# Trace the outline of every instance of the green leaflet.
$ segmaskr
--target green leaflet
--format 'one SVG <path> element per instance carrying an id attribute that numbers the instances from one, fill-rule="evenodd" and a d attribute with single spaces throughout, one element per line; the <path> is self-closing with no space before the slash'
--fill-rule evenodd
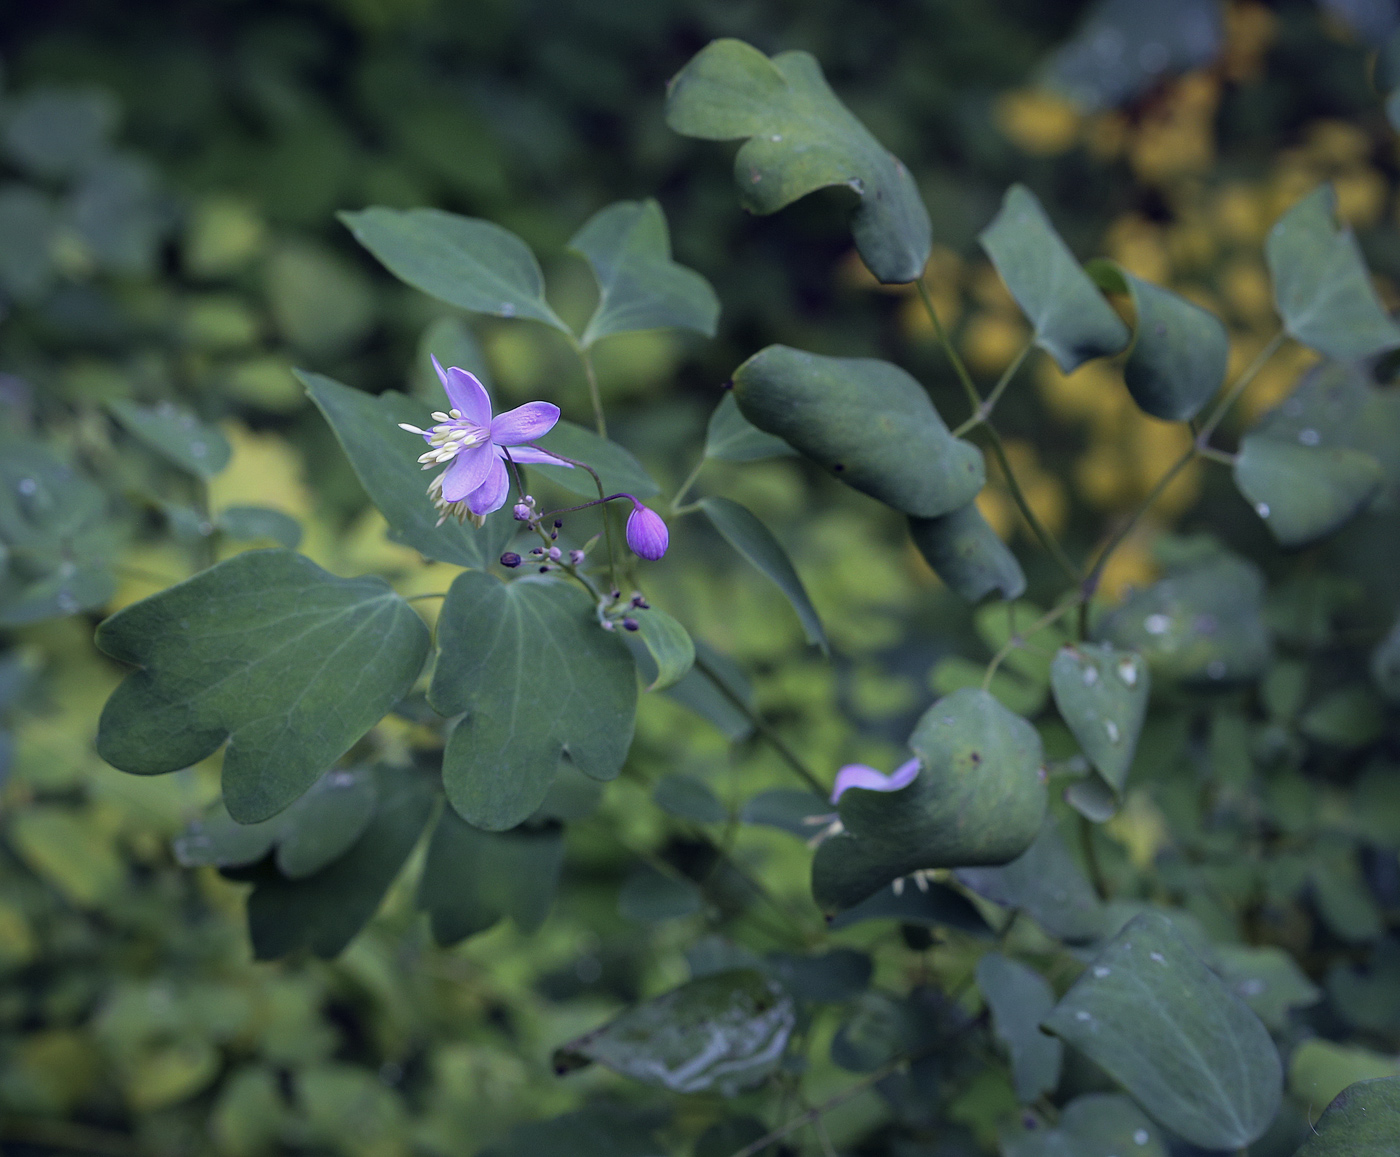
<path id="1" fill-rule="evenodd" d="M 444 756 L 443 777 L 448 799 L 464 820 L 488 831 L 505 831 L 525 821 L 544 801 L 562 755 L 593 779 L 607 780 L 617 776 L 631 743 L 637 698 L 636 669 L 625 643 L 599 625 L 594 608 L 585 592 L 552 578 L 531 576 L 505 584 L 486 574 L 466 571 L 450 587 L 438 621 L 439 657 L 429 691 L 429 703 L 443 716 L 465 716 L 450 734 Z"/>
<path id="2" fill-rule="evenodd" d="M 1019 183 L 1008 188 L 1000 211 L 978 238 L 1011 293 L 1033 326 L 1036 341 L 1056 362 L 1062 371 L 1068 374 L 1088 360 L 1119 352 L 1129 341 L 1129 331 L 1098 290 L 1054 228 L 1035 195 Z"/>
<path id="3" fill-rule="evenodd" d="M 269 540 L 294 551 L 299 544 L 302 536 L 301 524 L 293 517 L 275 509 L 253 506 L 240 505 L 227 507 L 220 511 L 215 520 L 215 525 L 218 530 L 232 538 L 247 541 Z"/>
<path id="4" fill-rule="evenodd" d="M 317 374 L 296 370 L 310 397 L 328 421 L 366 492 L 388 522 L 390 537 L 415 549 L 427 557 L 465 567 L 482 568 L 497 557 L 516 530 L 509 503 L 490 517 L 481 529 L 449 519 L 438 525 L 439 515 L 426 491 L 433 474 L 422 470 L 416 460 L 423 447 L 422 439 L 398 427 L 399 421 L 425 428 L 431 424 L 430 412 L 424 404 L 392 391 L 372 396 Z"/>
<path id="5" fill-rule="evenodd" d="M 1279 1110 L 1282 1092 L 1282 1068 L 1275 1045 L 1257 1016 L 1215 976 L 1162 913 L 1147 912 L 1135 918 L 1103 950 L 1045 1020 L 1045 1027 L 1088 1055 L 1117 1081 L 1155 1118 L 1191 1143 L 1210 1149 L 1235 1149 L 1250 1144 L 1264 1133 Z"/>
<path id="6" fill-rule="evenodd" d="M 909 517 L 911 539 L 929 565 L 949 587 L 970 603 L 976 603 L 995 591 L 1003 600 L 1015 600 L 1025 592 L 1025 576 L 1015 555 L 989 526 L 973 501 L 941 517 L 928 519 Z"/>
<path id="7" fill-rule="evenodd" d="M 665 1114 L 653 1109 L 604 1102 L 586 1105 L 580 1110 L 542 1121 L 531 1121 L 514 1127 L 506 1140 L 481 1151 L 476 1157 L 539 1157 L 546 1154 L 567 1154 L 571 1157 L 655 1157 L 664 1150 L 654 1134 L 665 1121 Z M 738 1145 L 725 1149 L 722 1157 L 727 1157 Z"/>
<path id="8" fill-rule="evenodd" d="M 563 830 L 556 824 L 491 833 L 471 826 L 450 808 L 442 809 L 429 844 L 417 896 L 417 907 L 428 912 L 434 941 L 446 947 L 489 928 L 508 915 L 522 932 L 532 932 L 545 921 L 557 890 L 564 854 Z"/>
<path id="9" fill-rule="evenodd" d="M 900 367 L 875 359 L 826 357 L 775 344 L 752 356 L 733 375 L 735 400 L 745 417 L 761 430 L 781 438 L 846 483 L 907 514 L 929 518 L 951 513 L 972 501 L 985 482 L 985 466 L 979 449 L 951 435 L 920 384 Z"/>
<path id="10" fill-rule="evenodd" d="M 754 700 L 753 691 L 742 669 L 731 659 L 716 651 L 702 640 L 693 640 L 697 663 L 703 663 L 708 670 L 703 672 L 698 665 L 694 666 L 676 683 L 665 690 L 669 697 L 707 720 L 733 743 L 746 738 L 753 732 L 753 723 L 740 704 L 752 709 Z"/>
<path id="11" fill-rule="evenodd" d="M 666 122 L 682 135 L 714 140 L 749 138 L 736 155 L 734 172 L 742 204 L 753 213 L 769 214 L 820 188 L 837 185 L 850 187 L 861 200 L 852 217 L 852 232 L 859 253 L 872 274 L 882 283 L 905 283 L 919 279 L 931 248 L 931 224 L 915 183 L 903 164 L 883 147 L 832 93 L 816 60 L 806 52 L 789 51 L 770 58 L 741 40 L 718 39 L 701 50 L 668 84 Z"/>
<path id="12" fill-rule="evenodd" d="M 1400 328 L 1388 315 L 1372 286 L 1363 256 L 1350 229 L 1339 226 L 1336 217 L 1336 194 L 1330 183 L 1320 186 L 1292 207 L 1272 228 L 1265 243 L 1266 260 L 1273 280 L 1275 302 L 1287 332 L 1298 341 L 1330 357 L 1348 361 L 1358 360 L 1400 345 Z"/>
<path id="13" fill-rule="evenodd" d="M 1020 1122 L 1004 1127 L 1001 1137 L 1005 1157 L 1166 1157 L 1169 1150 L 1160 1132 L 1126 1096 L 1110 1093 L 1090 1093 L 1077 1098 L 1064 1107 L 1056 1124 L 1052 1127 L 1032 1116 L 1025 1116 Z"/>
<path id="14" fill-rule="evenodd" d="M 422 208 L 403 211 L 374 206 L 358 212 L 344 212 L 339 215 L 356 239 L 397 277 L 425 293 L 470 312 L 541 321 L 573 337 L 568 328 L 545 301 L 543 277 L 533 253 L 519 237 L 490 221 L 465 217 L 435 209 Z"/>
<path id="15" fill-rule="evenodd" d="M 206 480 L 217 474 L 227 466 L 231 455 L 231 447 L 220 431 L 199 421 L 194 415 L 165 402 L 152 406 L 141 406 L 124 399 L 111 399 L 106 406 L 125 429 L 148 448 L 187 473 Z"/>
<path id="16" fill-rule="evenodd" d="M 922 762 L 919 774 L 907 787 L 890 792 L 850 788 L 836 805 L 845 830 L 823 840 L 813 861 L 813 891 L 818 904 L 826 910 L 850 907 L 892 881 L 920 869 L 1006 863 L 1025 852 L 1039 832 L 1048 800 L 1041 774 L 1042 748 L 1036 729 L 980 689 L 966 688 L 935 702 L 921 718 L 908 744 Z"/>
<path id="17" fill-rule="evenodd" d="M 1055 1005 L 1054 990 L 1040 973 L 997 952 L 991 952 L 982 957 L 976 968 L 976 982 L 991 1011 L 994 1033 L 1006 1045 L 1011 1057 L 1013 1082 L 1018 1100 L 1029 1105 L 1042 1095 L 1053 1092 L 1059 1082 L 1063 1053 L 1063 1043 L 1039 1031 L 1039 1024 Z"/>
<path id="18" fill-rule="evenodd" d="M 634 456 L 623 447 L 577 424 L 561 419 L 537 444 L 547 450 L 591 466 L 600 477 L 605 495 L 628 493 L 643 500 L 659 493 L 660 488 Z M 526 477 L 537 471 L 572 493 L 591 500 L 599 497 L 595 480 L 587 471 L 577 467 L 531 465 Z"/>
<path id="19" fill-rule="evenodd" d="M 818 645 L 825 653 L 829 647 L 823 626 L 802 582 L 785 550 L 764 524 L 740 504 L 721 497 L 708 497 L 699 502 L 701 509 L 722 537 L 782 591 L 799 617 L 808 643 Z"/>
<path id="20" fill-rule="evenodd" d="M 427 658 L 430 639 L 426 626 L 409 605 L 378 578 L 341 579 L 329 574 L 304 557 L 279 548 L 241 554 L 113 615 L 97 628 L 96 645 L 114 658 L 137 667 L 109 697 L 98 726 L 97 753 L 120 770 L 152 775 L 188 767 L 230 742 L 223 761 L 223 798 L 233 819 L 247 823 L 268 819 L 292 803 L 408 692 Z"/>
<path id="21" fill-rule="evenodd" d="M 743 462 L 781 456 L 796 456 L 796 451 L 780 438 L 757 429 L 740 411 L 731 390 L 727 390 L 709 420 L 704 453 L 706 457 L 730 461 Z"/>
<path id="22" fill-rule="evenodd" d="M 1253 433 L 1242 439 L 1234 468 L 1235 484 L 1281 545 L 1295 548 L 1334 532 L 1361 511 L 1378 492 L 1384 477 L 1379 463 L 1370 454 L 1348 448 L 1303 445 Z"/>
<path id="23" fill-rule="evenodd" d="M 1225 327 L 1215 315 L 1175 293 L 1132 275 L 1114 262 L 1097 259 L 1086 264 L 1086 270 L 1104 291 L 1130 294 L 1136 314 L 1134 337 L 1123 370 L 1124 382 L 1137 405 L 1148 414 L 1170 421 L 1187 421 L 1196 415 L 1222 386 L 1227 370 L 1229 342 Z"/>
<path id="24" fill-rule="evenodd" d="M 644 201 L 620 201 L 595 213 L 570 240 L 568 248 L 582 255 L 591 266 L 599 286 L 600 300 L 579 342 L 584 348 L 609 335 L 661 328 L 686 328 L 713 338 L 720 308 L 716 295 L 705 277 L 672 261 L 667 221 L 657 201 L 649 198 Z"/>
<path id="25" fill-rule="evenodd" d="M 709 786 L 703 781 L 693 776 L 673 773 L 662 777 L 657 783 L 652 792 L 653 802 L 664 811 L 679 818 L 702 824 L 723 823 L 728 817 L 728 812 Z"/>
<path id="26" fill-rule="evenodd" d="M 624 919 L 640 923 L 659 923 L 692 915 L 703 909 L 703 898 L 699 887 L 689 879 L 662 872 L 650 864 L 639 864 L 623 881 L 618 896 L 618 912 Z"/>
<path id="27" fill-rule="evenodd" d="M 621 636 L 632 650 L 647 691 L 662 690 L 675 685 L 692 669 L 695 658 L 695 646 L 689 634 L 677 620 L 663 611 L 649 607 L 632 609 L 628 614 L 637 624 L 636 632 L 626 632 Z"/>
<path id="28" fill-rule="evenodd" d="M 1116 796 L 1120 796 L 1133 760 L 1149 700 L 1150 677 L 1147 666 L 1135 653 L 1118 650 L 1108 645 L 1083 644 L 1064 646 L 1057 652 L 1050 671 L 1050 681 L 1057 708 L 1089 760 Z"/>
<path id="29" fill-rule="evenodd" d="M 796 1020 L 792 1000 L 776 982 L 753 970 L 734 970 L 707 975 L 629 1009 L 602 1027 L 559 1048 L 554 1055 L 554 1068 L 559 1074 L 595 1062 L 642 1083 L 684 1094 L 713 1089 L 727 1097 L 763 1081 L 779 1064 Z"/>
<path id="30" fill-rule="evenodd" d="M 1400 1075 L 1354 1082 L 1336 1096 L 1313 1127 L 1312 1134 L 1295 1157 L 1391 1157 L 1400 1141 Z"/>

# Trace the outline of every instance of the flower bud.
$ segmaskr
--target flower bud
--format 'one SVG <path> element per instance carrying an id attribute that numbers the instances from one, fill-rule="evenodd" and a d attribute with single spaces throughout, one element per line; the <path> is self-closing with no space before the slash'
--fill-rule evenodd
<path id="1" fill-rule="evenodd" d="M 634 618 L 626 617 L 621 620 L 624 629 L 634 632 L 639 629 L 639 622 Z"/>
<path id="2" fill-rule="evenodd" d="M 504 552 L 500 557 L 500 562 L 502 566 L 509 568 L 516 568 L 521 564 L 522 560 L 520 555 L 514 552 Z"/>
<path id="3" fill-rule="evenodd" d="M 665 523 L 660 516 L 633 498 L 633 510 L 626 523 L 626 537 L 628 545 L 638 556 L 650 560 L 660 559 L 666 552 L 669 542 L 669 534 Z"/>
<path id="4" fill-rule="evenodd" d="M 524 522 L 529 521 L 532 516 L 532 511 L 530 507 L 523 502 L 515 504 L 513 508 L 513 515 L 515 520 Z"/>
<path id="5" fill-rule="evenodd" d="M 557 562 L 561 560 L 562 553 L 559 547 L 550 547 L 547 553 L 550 560 Z"/>
<path id="6" fill-rule="evenodd" d="M 570 551 L 570 560 L 573 566 L 579 566 L 583 564 L 586 558 L 585 552 L 580 549 L 574 549 Z"/>

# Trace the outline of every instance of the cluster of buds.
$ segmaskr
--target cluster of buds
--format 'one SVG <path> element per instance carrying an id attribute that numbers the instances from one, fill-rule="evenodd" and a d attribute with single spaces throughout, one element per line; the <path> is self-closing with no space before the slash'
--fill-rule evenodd
<path id="1" fill-rule="evenodd" d="M 624 600 L 621 592 L 614 590 L 608 598 L 599 606 L 599 623 L 606 630 L 613 631 L 620 624 L 625 631 L 637 631 L 641 625 L 631 611 L 650 609 L 650 605 L 640 591 L 634 591 L 629 599 Z"/>

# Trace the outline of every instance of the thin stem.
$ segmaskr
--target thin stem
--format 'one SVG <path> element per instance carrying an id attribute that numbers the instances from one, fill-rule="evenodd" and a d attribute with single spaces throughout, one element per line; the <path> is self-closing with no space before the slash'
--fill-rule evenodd
<path id="1" fill-rule="evenodd" d="M 1203 458 L 1233 467 L 1238 459 L 1238 455 L 1219 450 L 1210 446 L 1198 445 L 1196 449 L 1198 454 Z"/>
<path id="2" fill-rule="evenodd" d="M 953 431 L 954 437 L 961 436 L 977 426 L 989 420 L 1000 398 L 1034 347 L 1034 339 L 1026 343 L 1004 372 L 986 399 L 979 404 L 974 414 Z"/>
<path id="3" fill-rule="evenodd" d="M 601 437 L 607 437 L 607 428 L 598 381 L 589 350 L 581 346 L 576 346 L 577 351 L 585 372 L 591 402 L 594 413 L 597 432 Z"/>
<path id="4" fill-rule="evenodd" d="M 1079 836 L 1093 885 L 1100 900 L 1106 902 L 1109 898 L 1109 890 L 1096 849 L 1093 824 L 1082 813 L 1078 817 Z"/>
<path id="5" fill-rule="evenodd" d="M 954 369 L 968 397 L 972 409 L 975 414 L 982 404 L 982 398 L 962 359 L 951 342 L 938 314 L 928 290 L 921 276 L 916 285 L 922 303 L 933 325 L 938 340 Z"/>
<path id="6" fill-rule="evenodd" d="M 1045 627 L 1051 625 L 1079 604 L 1081 596 L 1076 596 L 1045 613 L 1031 624 L 1023 634 L 1012 634 L 996 653 L 988 665 L 980 687 L 985 691 L 989 689 L 993 678 L 1000 665 L 1011 652 L 1023 646 L 1027 637 L 1033 636 Z"/>
<path id="7" fill-rule="evenodd" d="M 992 450 L 1016 505 L 1042 547 L 1047 551 L 1071 582 L 1079 582 L 1083 576 L 1059 543 L 1043 524 L 1033 510 L 1012 470 L 1000 435 L 989 422 L 983 422 L 983 428 L 991 443 Z"/>
<path id="8" fill-rule="evenodd" d="M 405 601 L 410 602 L 431 599 L 445 599 L 447 596 L 447 592 L 433 592 L 429 593 L 419 594 L 405 597 Z"/>
<path id="9" fill-rule="evenodd" d="M 705 465 L 709 459 L 703 455 L 690 474 L 681 485 L 670 502 L 671 512 L 673 516 L 679 513 L 679 508 L 683 499 L 697 480 Z"/>
<path id="10" fill-rule="evenodd" d="M 1286 338 L 1286 334 L 1280 330 L 1264 347 L 1220 400 L 1200 430 L 1197 436 L 1197 445 L 1204 445 L 1235 402 L 1277 351 Z"/>
<path id="11" fill-rule="evenodd" d="M 800 757 L 795 754 L 773 727 L 728 687 L 720 676 L 698 653 L 694 665 L 711 680 L 725 697 L 745 716 L 755 729 L 806 783 L 812 791 L 825 800 L 829 797 L 829 791 L 806 766 Z"/>
<path id="12" fill-rule="evenodd" d="M 601 515 L 608 558 L 611 589 L 615 591 L 620 589 L 617 580 L 617 564 L 607 507 L 605 505 Z M 585 470 L 594 480 L 598 495 L 598 503 L 606 504 L 609 500 L 605 493 L 602 481 L 597 471 L 586 463 L 546 450 L 549 454 L 570 465 Z M 598 415 L 601 422 L 601 409 Z M 545 448 L 536 446 L 539 450 Z"/>
<path id="13" fill-rule="evenodd" d="M 902 1057 L 890 1061 L 873 1072 L 824 1101 L 783 1124 L 762 1137 L 733 1153 L 729 1157 L 755 1157 L 769 1146 L 798 1130 L 819 1120 L 822 1116 L 892 1075 L 906 1063 Z"/>

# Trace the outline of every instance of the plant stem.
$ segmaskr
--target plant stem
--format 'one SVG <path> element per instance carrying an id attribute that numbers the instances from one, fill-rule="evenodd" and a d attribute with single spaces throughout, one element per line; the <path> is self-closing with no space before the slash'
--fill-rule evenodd
<path id="1" fill-rule="evenodd" d="M 589 350 L 584 347 L 575 345 L 575 347 L 585 372 L 591 404 L 593 408 L 597 433 L 602 437 L 607 437 L 607 428 L 598 381 Z"/>
<path id="2" fill-rule="evenodd" d="M 1287 336 L 1281 329 L 1264 347 L 1220 400 L 1197 434 L 1197 445 L 1205 445 L 1214 431 L 1238 398 L 1278 350 Z"/>
<path id="3" fill-rule="evenodd" d="M 405 597 L 405 601 L 410 603 L 415 601 L 431 599 L 445 599 L 447 596 L 447 592 L 434 592 L 430 593 L 419 594 Z"/>
<path id="4" fill-rule="evenodd" d="M 1109 898 L 1109 892 L 1099 859 L 1094 841 L 1094 826 L 1083 814 L 1078 814 L 1078 822 L 1080 839 L 1093 885 L 1100 900 L 1106 902 Z"/>
<path id="5" fill-rule="evenodd" d="M 1237 463 L 1238 456 L 1209 446 L 1198 445 L 1196 449 L 1199 455 L 1203 458 L 1233 467 Z"/>
<path id="6" fill-rule="evenodd" d="M 583 469 L 593 478 L 598 495 L 598 504 L 602 505 L 601 517 L 608 556 L 609 572 L 612 590 L 618 590 L 617 575 L 617 567 L 607 504 L 610 499 L 606 495 L 601 479 L 596 470 L 584 462 L 566 457 L 547 450 L 551 455 L 572 466 Z M 537 450 L 543 448 L 531 443 Z M 601 422 L 601 409 L 598 416 Z"/>
<path id="7" fill-rule="evenodd" d="M 1080 583 L 1082 577 L 1081 573 L 1059 543 L 1035 514 L 1011 468 L 1000 435 L 989 422 L 983 422 L 982 427 L 990 441 L 992 450 L 1016 505 L 1042 547 L 1046 550 L 1071 582 Z"/>
<path id="8" fill-rule="evenodd" d="M 819 1120 L 822 1116 L 896 1072 L 905 1062 L 904 1057 L 893 1060 L 819 1104 L 783 1124 L 757 1140 L 730 1155 L 730 1157 L 755 1157 L 769 1146 L 798 1130 Z"/>
<path id="9" fill-rule="evenodd" d="M 982 691 L 988 690 L 995 674 L 1000 665 L 1012 651 L 1024 645 L 1027 637 L 1032 636 L 1061 618 L 1079 604 L 1082 596 L 1076 596 L 1045 613 L 1031 624 L 1023 634 L 1013 633 L 992 658 L 984 674 L 981 686 Z"/>
<path id="10" fill-rule="evenodd" d="M 955 437 L 961 436 L 975 427 L 988 421 L 1000 398 L 1034 347 L 1034 340 L 1026 343 L 1004 372 L 986 399 L 979 404 L 974 414 L 952 432 Z"/>
<path id="11" fill-rule="evenodd" d="M 966 393 L 972 410 L 975 415 L 982 403 L 982 398 L 963 361 L 953 345 L 938 315 L 931 297 L 921 275 L 916 285 L 922 303 L 933 325 L 938 340 L 954 369 Z"/>
<path id="12" fill-rule="evenodd" d="M 683 499 L 697 480 L 708 459 L 703 455 L 690 474 L 681 485 L 671 500 L 670 504 L 672 516 L 675 516 L 680 513 L 680 505 Z"/>

